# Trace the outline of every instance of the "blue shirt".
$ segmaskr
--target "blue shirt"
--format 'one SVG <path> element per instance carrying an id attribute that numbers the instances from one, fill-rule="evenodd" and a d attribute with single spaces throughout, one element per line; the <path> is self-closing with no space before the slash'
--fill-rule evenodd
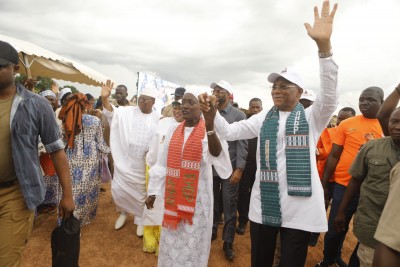
<path id="1" fill-rule="evenodd" d="M 60 133 L 54 113 L 48 101 L 43 97 L 26 90 L 22 85 L 16 83 L 17 91 L 12 104 L 10 116 L 10 125 L 12 145 L 12 155 L 14 163 L 15 172 L 17 176 L 26 205 L 31 211 L 43 202 L 46 190 L 40 167 L 38 151 L 38 140 L 40 135 L 41 140 L 45 147 L 47 153 L 51 153 L 63 149 L 64 145 L 60 137 Z"/>

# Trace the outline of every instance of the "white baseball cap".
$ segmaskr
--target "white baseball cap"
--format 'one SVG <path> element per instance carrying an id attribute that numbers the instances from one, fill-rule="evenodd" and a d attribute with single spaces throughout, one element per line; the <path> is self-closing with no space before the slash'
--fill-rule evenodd
<path id="1" fill-rule="evenodd" d="M 226 90 L 232 95 L 233 93 L 233 87 L 226 81 L 222 80 L 217 83 L 212 83 L 210 86 L 210 88 L 214 89 L 218 86 Z"/>
<path id="2" fill-rule="evenodd" d="M 268 80 L 270 83 L 274 83 L 277 78 L 281 77 L 297 85 L 301 88 L 304 89 L 304 83 L 302 79 L 295 69 L 292 67 L 287 67 L 279 73 L 273 73 L 269 74 L 268 79 Z"/>
<path id="3" fill-rule="evenodd" d="M 148 96 L 156 99 L 158 95 L 158 91 L 156 89 L 149 87 L 148 87 L 144 89 L 143 90 L 140 95 Z"/>
<path id="4" fill-rule="evenodd" d="M 308 90 L 304 90 L 303 94 L 301 95 L 300 99 L 306 99 L 311 101 L 315 101 L 316 95 L 316 93 L 312 90 L 306 89 Z"/>

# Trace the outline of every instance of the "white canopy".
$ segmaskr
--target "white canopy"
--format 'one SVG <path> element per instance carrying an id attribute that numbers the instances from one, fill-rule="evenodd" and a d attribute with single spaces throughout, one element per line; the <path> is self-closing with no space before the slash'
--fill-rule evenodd
<path id="1" fill-rule="evenodd" d="M 20 40 L 0 34 L 0 40 L 10 43 L 19 53 L 20 63 L 20 73 L 28 75 L 28 77 L 37 76 L 45 76 L 51 78 L 96 86 L 99 86 L 109 78 L 102 74 L 86 66 L 59 55 L 36 45 L 29 42 Z"/>

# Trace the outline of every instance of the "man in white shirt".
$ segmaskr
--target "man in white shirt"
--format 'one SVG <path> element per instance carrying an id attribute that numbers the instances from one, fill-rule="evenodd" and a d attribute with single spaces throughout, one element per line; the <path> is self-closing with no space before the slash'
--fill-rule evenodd
<path id="1" fill-rule="evenodd" d="M 146 164 L 145 160 L 151 139 L 156 132 L 159 119 L 159 114 L 152 110 L 158 92 L 150 87 L 143 90 L 139 98 L 137 107 L 129 106 L 121 106 L 118 108 L 110 104 L 108 99 L 111 93 L 112 85 L 108 80 L 107 84 L 103 86 L 101 96 L 103 104 L 103 113 L 108 119 L 110 126 L 110 145 L 114 161 L 114 173 L 111 188 L 112 195 L 118 211 L 121 213 L 115 224 L 115 229 L 119 229 L 124 225 L 128 213 L 134 214 L 135 218 L 134 222 L 137 226 L 136 235 L 143 236 L 142 216 L 146 198 L 145 174 Z"/>
<path id="2" fill-rule="evenodd" d="M 281 235 L 281 266 L 304 266 L 306 259 L 310 232 L 327 232 L 327 222 L 324 204 L 324 196 L 316 166 L 315 149 L 318 137 L 329 121 L 337 106 L 338 101 L 337 82 L 338 67 L 332 59 L 330 38 L 332 31 L 333 19 L 337 8 L 336 4 L 330 13 L 329 1 L 324 1 L 320 17 L 316 7 L 314 11 L 315 17 L 314 27 L 305 24 L 309 35 L 316 43 L 319 49 L 321 88 L 313 105 L 305 110 L 299 102 L 304 86 L 301 77 L 289 67 L 280 73 L 271 73 L 267 80 L 273 84 L 271 93 L 275 107 L 265 110 L 247 120 L 228 124 L 216 111 L 214 106 L 210 105 L 213 97 L 206 94 L 199 96 L 204 116 L 208 123 L 212 120 L 220 137 L 228 141 L 258 137 L 257 152 L 257 171 L 251 197 L 249 217 L 251 223 L 250 227 L 251 241 L 252 266 L 272 266 L 273 262 L 277 232 Z"/>

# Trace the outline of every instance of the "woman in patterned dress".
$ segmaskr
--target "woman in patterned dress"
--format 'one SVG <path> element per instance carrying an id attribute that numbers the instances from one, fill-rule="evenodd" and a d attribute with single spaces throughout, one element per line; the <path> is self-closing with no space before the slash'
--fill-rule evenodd
<path id="1" fill-rule="evenodd" d="M 100 120 L 95 116 L 86 114 L 86 110 L 90 105 L 85 95 L 77 93 L 67 100 L 60 112 L 59 117 L 63 122 L 63 132 L 67 143 L 66 148 L 66 152 L 68 159 L 71 177 L 73 195 L 75 203 L 75 207 L 74 216 L 80 220 L 82 226 L 90 223 L 95 217 L 99 201 L 101 181 L 101 163 L 102 155 L 110 153 L 110 149 L 106 144 L 103 137 L 103 133 Z"/>

